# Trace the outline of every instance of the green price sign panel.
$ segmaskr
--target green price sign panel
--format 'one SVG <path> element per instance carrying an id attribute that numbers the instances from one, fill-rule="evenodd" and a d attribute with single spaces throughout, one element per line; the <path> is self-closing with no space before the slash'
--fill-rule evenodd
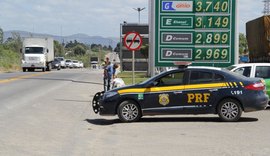
<path id="1" fill-rule="evenodd" d="M 153 46 L 155 53 L 155 66 L 173 66 L 175 61 L 191 61 L 195 65 L 226 67 L 235 63 L 237 58 L 236 52 L 237 48 L 236 41 L 236 0 L 156 0 L 151 2 L 153 19 L 152 23 L 154 31 L 153 36 Z"/>

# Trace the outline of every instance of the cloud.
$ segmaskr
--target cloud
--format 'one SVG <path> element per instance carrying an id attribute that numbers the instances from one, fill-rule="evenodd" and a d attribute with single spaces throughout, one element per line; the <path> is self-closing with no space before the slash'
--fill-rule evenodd
<path id="1" fill-rule="evenodd" d="M 77 33 L 85 33 L 89 35 L 111 36 L 115 37 L 119 36 L 120 23 L 126 21 L 129 23 L 133 23 L 138 22 L 138 13 L 132 8 L 143 7 L 147 8 L 141 12 L 141 23 L 148 23 L 148 0 L 108 0 L 104 1 L 98 0 L 11 0 L 0 0 L 1 11 L 0 14 L 0 26 L 5 30 L 19 30 L 32 31 L 60 35 L 62 30 L 63 35 L 69 35 Z M 262 16 L 263 6 L 263 2 L 256 0 L 238 0 L 239 24 L 239 31 L 245 33 L 245 23 L 258 17 Z"/>
<path id="2" fill-rule="evenodd" d="M 93 0 L 45 0 L 15 0 L 11 1 L 7 0 L 1 0 L 0 4 L 1 8 L 0 19 L 0 26 L 5 30 L 11 30 L 13 29 L 39 32 L 44 33 L 60 34 L 60 27 L 62 27 L 63 34 L 68 35 L 76 33 L 85 33 L 89 35 L 118 36 L 119 26 L 121 22 L 126 21 L 134 23 L 138 21 L 138 13 L 131 8 L 142 7 L 147 7 L 148 0 L 128 0 L 130 1 L 122 0 L 99 1 Z M 148 18 L 147 11 L 142 11 L 141 22 L 148 23 Z"/>
<path id="3" fill-rule="evenodd" d="M 245 26 L 247 22 L 253 20 L 262 16 L 263 15 L 264 3 L 262 1 L 246 0 L 239 0 L 238 2 L 239 20 L 239 30 L 240 32 L 245 34 L 246 32 L 245 28 L 247 27 Z"/>

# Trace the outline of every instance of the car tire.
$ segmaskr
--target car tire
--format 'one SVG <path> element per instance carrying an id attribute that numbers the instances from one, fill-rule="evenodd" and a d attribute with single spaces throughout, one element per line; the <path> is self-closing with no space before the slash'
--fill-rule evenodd
<path id="1" fill-rule="evenodd" d="M 52 69 L 52 65 L 53 64 L 49 63 L 47 65 L 47 71 L 51 71 Z"/>
<path id="2" fill-rule="evenodd" d="M 141 110 L 137 103 L 136 103 L 133 101 L 128 100 L 123 102 L 119 105 L 118 110 L 119 111 L 117 111 L 119 119 L 123 122 L 133 122 L 138 121 L 141 117 L 142 115 Z"/>
<path id="3" fill-rule="evenodd" d="M 218 106 L 218 114 L 221 120 L 227 122 L 234 122 L 238 121 L 241 117 L 242 113 L 242 109 L 240 103 L 236 100 L 229 98 L 230 99 L 225 99 L 220 102 Z"/>

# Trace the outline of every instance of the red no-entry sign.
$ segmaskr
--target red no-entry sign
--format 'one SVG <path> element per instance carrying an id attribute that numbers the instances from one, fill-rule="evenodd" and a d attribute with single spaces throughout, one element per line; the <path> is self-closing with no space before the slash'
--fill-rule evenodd
<path id="1" fill-rule="evenodd" d="M 141 48 L 142 42 L 142 38 L 139 33 L 135 32 L 131 32 L 127 33 L 124 37 L 124 45 L 127 49 L 132 51 L 139 50 Z"/>

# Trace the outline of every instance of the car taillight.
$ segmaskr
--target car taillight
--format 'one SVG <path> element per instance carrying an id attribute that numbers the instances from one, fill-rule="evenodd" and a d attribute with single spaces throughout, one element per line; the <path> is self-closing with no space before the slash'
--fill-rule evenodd
<path id="1" fill-rule="evenodd" d="M 261 82 L 256 82 L 258 83 L 251 84 L 244 87 L 245 89 L 250 90 L 260 91 L 261 90 L 265 90 L 265 85 Z"/>

